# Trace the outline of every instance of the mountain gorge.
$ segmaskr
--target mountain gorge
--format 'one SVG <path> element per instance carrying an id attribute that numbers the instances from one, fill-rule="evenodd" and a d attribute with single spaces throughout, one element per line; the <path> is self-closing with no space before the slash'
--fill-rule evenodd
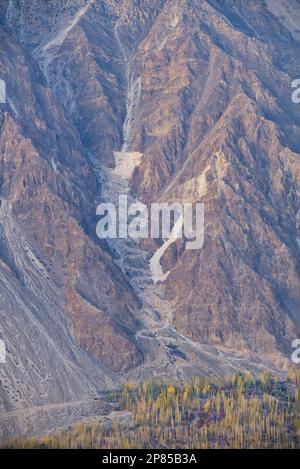
<path id="1" fill-rule="evenodd" d="M 299 76 L 300 51 L 299 47 L 300 5 L 296 0 L 286 2 L 250 0 L 75 0 L 45 2 L 41 0 L 3 0 L 0 5 L 0 78 L 6 81 L 7 101 L 0 105 L 0 335 L 7 347 L 7 363 L 0 366 L 0 430 L 7 434 L 25 428 L 28 433 L 74 420 L 77 415 L 101 412 L 93 399 L 100 393 L 119 386 L 124 379 L 147 379 L 153 376 L 178 379 L 195 374 L 210 375 L 246 370 L 257 373 L 266 368 L 283 374 L 291 362 L 292 341 L 299 336 L 300 278 L 300 106 L 291 101 L 291 82 Z M 127 194 L 131 201 L 205 203 L 205 224 L 203 249 L 185 250 L 185 240 L 177 240 L 164 249 L 164 240 L 99 240 L 96 235 L 96 207 L 101 201 L 116 202 L 120 194 Z"/>

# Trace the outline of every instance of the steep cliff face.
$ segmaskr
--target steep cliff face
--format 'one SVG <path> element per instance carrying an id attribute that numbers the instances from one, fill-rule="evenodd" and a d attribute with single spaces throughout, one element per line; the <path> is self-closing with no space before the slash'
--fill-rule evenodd
<path id="1" fill-rule="evenodd" d="M 1 180 L 1 327 L 3 337 L 7 339 L 9 363 L 0 369 L 5 385 L 1 392 L 5 409 L 30 403 L 77 399 L 118 380 L 117 372 L 142 378 L 154 374 L 179 377 L 183 374 L 229 371 L 240 367 L 254 370 L 262 366 L 285 368 L 289 362 L 292 341 L 299 333 L 299 287 L 300 107 L 291 102 L 291 83 L 299 74 L 298 2 L 285 3 L 252 1 L 79 0 L 45 2 L 35 0 L 1 2 L 1 78 L 7 82 L 7 103 L 1 106 L 0 134 Z M 186 251 L 184 240 L 177 240 L 159 251 L 158 243 L 129 241 L 100 242 L 96 237 L 96 205 L 102 200 L 115 201 L 119 193 L 128 193 L 130 198 L 147 202 L 205 202 L 205 240 L 202 250 Z M 10 392 L 19 392 L 20 373 L 26 373 L 23 400 L 15 404 Z"/>
<path id="2" fill-rule="evenodd" d="M 183 2 L 178 13 L 174 3 L 165 18 L 161 15 L 143 46 L 154 43 L 160 32 L 168 30 L 167 24 L 177 24 L 167 37 L 160 52 L 149 52 L 143 62 L 146 67 L 142 101 L 145 112 L 141 111 L 137 123 L 140 129 L 146 129 L 144 157 L 136 177 L 136 189 L 147 199 L 194 201 L 205 201 L 206 216 L 205 243 L 203 251 L 193 253 L 179 248 L 177 255 L 166 252 L 167 262 L 173 257 L 173 268 L 166 281 L 166 295 L 174 303 L 174 325 L 186 336 L 253 357 L 256 353 L 282 367 L 293 337 L 299 332 L 299 109 L 291 101 L 291 82 L 297 74 L 299 47 L 290 34 L 259 2 L 235 2 L 230 6 L 225 2 L 203 2 L 200 7 L 193 2 Z M 154 90 L 154 78 L 162 87 Z M 286 60 L 286 50 L 294 60 Z M 155 141 L 146 143 L 149 136 Z"/>
<path id="3" fill-rule="evenodd" d="M 57 100 L 49 88 L 34 61 L 17 44 L 4 29 L 1 33 L 1 70 L 6 70 L 3 76 L 7 84 L 7 103 L 1 106 L 1 131 L 0 138 L 1 160 L 1 335 L 6 343 L 8 364 L 1 366 L 1 410 L 17 406 L 82 399 L 119 380 L 112 370 L 125 370 L 140 363 L 141 355 L 134 337 L 137 324 L 129 309 L 138 307 L 137 300 L 120 272 L 111 261 L 107 248 L 96 239 L 94 225 L 94 200 L 100 195 L 100 187 L 86 160 L 86 153 L 76 129 L 67 120 Z"/>

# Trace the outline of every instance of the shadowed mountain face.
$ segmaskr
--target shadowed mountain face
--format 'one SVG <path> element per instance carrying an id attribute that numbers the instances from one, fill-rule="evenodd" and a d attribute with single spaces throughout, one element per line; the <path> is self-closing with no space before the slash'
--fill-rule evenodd
<path id="1" fill-rule="evenodd" d="M 116 385 L 125 376 L 142 379 L 154 375 L 179 378 L 192 373 L 208 374 L 241 369 L 256 371 L 265 366 L 285 369 L 290 361 L 292 340 L 300 335 L 300 142 L 300 106 L 291 101 L 291 82 L 300 76 L 300 4 L 295 0 L 286 1 L 144 0 L 13 1 L 0 2 L 0 78 L 6 81 L 7 99 L 0 107 L 0 336 L 7 345 L 7 363 L 0 366 L 0 412 L 24 407 L 90 399 L 100 389 Z M 96 206 L 102 201 L 114 202 L 120 193 L 143 202 L 205 202 L 205 238 L 202 250 L 185 250 L 185 242 L 178 240 L 162 251 L 159 263 L 164 273 L 163 280 L 154 284 L 153 257 L 161 245 L 148 241 L 118 240 L 103 242 L 96 238 Z"/>

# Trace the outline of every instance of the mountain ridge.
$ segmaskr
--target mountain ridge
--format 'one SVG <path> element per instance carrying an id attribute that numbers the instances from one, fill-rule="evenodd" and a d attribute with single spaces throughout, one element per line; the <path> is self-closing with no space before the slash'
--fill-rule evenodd
<path id="1" fill-rule="evenodd" d="M 212 1 L 112 0 L 52 2 L 47 5 L 37 0 L 9 2 L 1 4 L 1 76 L 7 83 L 7 104 L 0 105 L 1 197 L 0 268 L 1 280 L 1 335 L 7 342 L 8 363 L 1 368 L 1 412 L 93 398 L 100 389 L 118 386 L 124 378 L 147 379 L 152 375 L 180 379 L 185 376 L 249 370 L 255 374 L 268 367 L 281 374 L 289 367 L 292 341 L 299 333 L 299 286 L 300 110 L 291 100 L 291 84 L 297 75 L 300 56 L 297 34 L 286 17 L 275 15 L 276 2 L 243 1 L 218 2 Z M 201 251 L 186 251 L 184 239 L 175 241 L 159 259 L 164 272 L 170 272 L 165 281 L 154 285 L 148 262 L 163 244 L 152 241 L 100 241 L 96 235 L 96 208 L 99 202 L 114 200 L 120 191 L 141 202 L 205 202 L 205 242 Z M 127 178 L 119 171 L 117 155 L 140 155 L 133 171 Z M 25 387 L 18 382 L 22 368 Z M 65 356 L 74 372 L 66 369 Z"/>

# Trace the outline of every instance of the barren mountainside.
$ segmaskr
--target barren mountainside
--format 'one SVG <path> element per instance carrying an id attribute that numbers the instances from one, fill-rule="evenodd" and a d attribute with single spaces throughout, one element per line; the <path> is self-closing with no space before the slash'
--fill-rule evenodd
<path id="1" fill-rule="evenodd" d="M 66 410 L 63 404 L 73 402 L 74 414 L 99 412 L 93 399 L 101 392 L 118 385 L 125 379 L 146 379 L 153 376 L 178 379 L 195 374 L 209 375 L 246 369 L 256 373 L 267 367 L 281 373 L 287 369 L 292 351 L 291 343 L 300 333 L 300 106 L 291 101 L 292 81 L 300 76 L 300 6 L 298 1 L 256 0 L 73 0 L 48 2 L 41 0 L 0 1 L 0 78 L 6 81 L 7 99 L 0 109 L 0 335 L 7 347 L 7 364 L 0 364 L 0 432 L 9 433 L 22 426 L 32 433 L 47 421 L 48 427 L 75 419 L 71 410 Z M 101 201 L 117 202 L 119 194 L 127 194 L 131 201 L 154 202 L 204 202 L 205 212 L 204 248 L 190 251 L 180 239 L 166 245 L 166 240 L 99 240 L 96 235 L 96 207 Z"/>

